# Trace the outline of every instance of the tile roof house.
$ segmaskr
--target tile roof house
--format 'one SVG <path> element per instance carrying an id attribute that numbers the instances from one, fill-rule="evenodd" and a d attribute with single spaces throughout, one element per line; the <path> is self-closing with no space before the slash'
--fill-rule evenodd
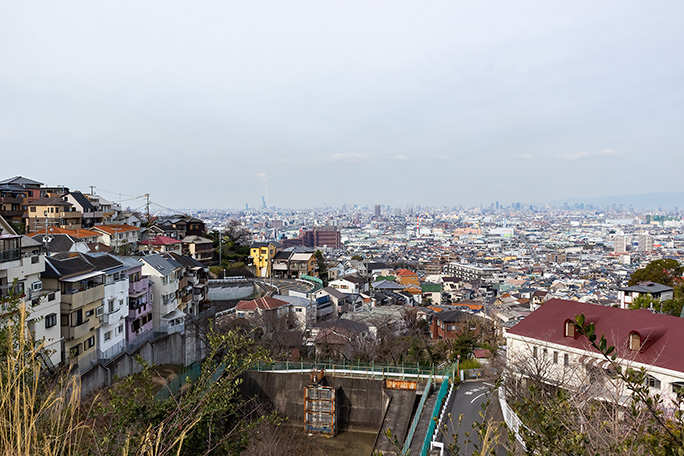
<path id="1" fill-rule="evenodd" d="M 681 355 L 681 348 L 684 344 L 684 319 L 667 315 L 653 313 L 647 309 L 633 310 L 602 306 L 574 301 L 551 299 L 507 331 L 507 365 L 516 375 L 526 375 L 524 368 L 531 360 L 540 363 L 546 360 L 546 368 L 542 376 L 548 383 L 556 383 L 564 378 L 564 387 L 569 389 L 594 388 L 600 397 L 610 396 L 615 387 L 609 380 L 612 368 L 611 364 L 576 331 L 574 324 L 576 315 L 584 314 L 586 323 L 593 323 L 598 337 L 604 335 L 609 346 L 615 346 L 616 362 L 623 367 L 644 368 L 648 374 L 648 383 L 652 392 L 661 394 L 666 402 L 676 397 L 675 390 L 684 384 L 684 359 Z"/>
<path id="2" fill-rule="evenodd" d="M 151 252 L 161 252 L 159 253 L 170 252 L 181 254 L 182 252 L 182 241 L 180 240 L 161 235 L 147 239 L 144 241 L 138 241 L 138 248 L 140 251 Z"/>

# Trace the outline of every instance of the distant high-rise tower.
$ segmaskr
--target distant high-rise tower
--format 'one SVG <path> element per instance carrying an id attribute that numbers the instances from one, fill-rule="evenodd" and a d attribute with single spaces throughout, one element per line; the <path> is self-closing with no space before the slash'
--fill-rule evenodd
<path id="1" fill-rule="evenodd" d="M 623 235 L 616 235 L 614 238 L 614 249 L 615 253 L 626 253 L 627 249 L 627 237 Z"/>
<path id="2" fill-rule="evenodd" d="M 265 196 L 262 196 L 262 208 L 265 209 L 266 209 L 267 206 L 266 205 Z"/>
<path id="3" fill-rule="evenodd" d="M 653 236 L 646 234 L 642 234 L 637 237 L 637 251 L 642 252 L 649 252 L 653 251 Z"/>
<path id="4" fill-rule="evenodd" d="M 375 205 L 375 217 L 381 217 L 381 205 Z"/>

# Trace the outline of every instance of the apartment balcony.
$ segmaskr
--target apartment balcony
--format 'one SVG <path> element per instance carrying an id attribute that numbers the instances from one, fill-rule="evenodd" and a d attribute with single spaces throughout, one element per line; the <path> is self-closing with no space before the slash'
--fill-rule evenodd
<path id="1" fill-rule="evenodd" d="M 0 196 L 0 204 L 13 204 L 22 205 L 23 203 L 23 199 L 22 197 L 10 196 Z"/>
<path id="2" fill-rule="evenodd" d="M 101 211 L 95 211 L 93 212 L 83 212 L 82 216 L 84 220 L 89 219 L 98 219 L 103 217 L 104 213 Z"/>
<path id="3" fill-rule="evenodd" d="M 101 301 L 104 297 L 104 285 L 99 285 L 92 288 L 81 291 L 75 291 L 67 290 L 62 293 L 62 303 L 70 305 L 73 310 L 87 305 L 95 301 Z"/>
<path id="4" fill-rule="evenodd" d="M 159 309 L 160 314 L 164 315 L 169 313 L 176 309 L 178 307 L 178 303 L 175 299 L 166 304 L 160 304 Z"/>
<path id="5" fill-rule="evenodd" d="M 23 211 L 19 209 L 15 209 L 5 210 L 0 209 L 0 215 L 1 215 L 6 219 L 11 219 L 20 218 L 22 217 L 24 213 Z"/>
<path id="6" fill-rule="evenodd" d="M 0 263 L 18 260 L 21 258 L 21 251 L 18 247 L 17 249 L 0 250 Z"/>
<path id="7" fill-rule="evenodd" d="M 70 340 L 74 340 L 79 339 L 86 336 L 91 330 L 90 319 L 83 320 L 83 322 L 76 326 L 71 326 L 67 327 L 67 338 Z"/>
<path id="8" fill-rule="evenodd" d="M 135 282 L 131 282 L 129 286 L 129 295 L 138 295 L 146 291 L 149 287 L 149 277 L 145 277 L 140 280 Z"/>

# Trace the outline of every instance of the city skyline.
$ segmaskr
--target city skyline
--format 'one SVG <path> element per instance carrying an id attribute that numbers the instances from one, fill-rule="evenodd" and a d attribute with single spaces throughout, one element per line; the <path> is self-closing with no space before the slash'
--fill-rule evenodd
<path id="1" fill-rule="evenodd" d="M 3 151 L 3 178 L 20 175 L 43 182 L 87 191 L 89 186 L 135 196 L 145 193 L 171 207 L 243 208 L 245 204 L 300 208 L 348 204 L 375 205 L 477 206 L 495 201 L 530 203 L 652 193 L 680 193 L 682 189 L 677 171 L 684 163 L 681 141 L 684 63 L 674 57 L 684 41 L 678 20 L 684 8 L 679 2 L 663 2 L 659 6 L 620 2 L 553 4 L 534 2 L 474 4 L 395 2 L 332 5 L 306 2 L 242 4 L 165 2 L 101 4 L 85 2 L 4 5 L 0 21 L 0 53 L 5 69 L 0 75 L 0 147 Z"/>

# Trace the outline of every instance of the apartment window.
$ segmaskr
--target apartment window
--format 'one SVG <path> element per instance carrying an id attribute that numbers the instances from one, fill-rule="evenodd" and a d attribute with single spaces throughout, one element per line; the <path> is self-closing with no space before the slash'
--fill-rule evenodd
<path id="1" fill-rule="evenodd" d="M 77 357 L 80 353 L 80 343 L 79 343 L 70 348 L 69 353 L 70 353 L 70 357 Z"/>
<path id="2" fill-rule="evenodd" d="M 568 354 L 564 354 L 564 366 L 569 366 L 569 356 Z"/>
<path id="3" fill-rule="evenodd" d="M 39 256 L 32 256 L 31 259 L 31 263 L 33 264 L 37 264 L 39 261 Z"/>
<path id="4" fill-rule="evenodd" d="M 124 328 L 123 324 L 122 324 L 118 326 L 117 330 L 117 334 L 119 334 L 123 333 L 124 329 Z"/>
<path id="5" fill-rule="evenodd" d="M 56 326 L 57 322 L 57 314 L 54 313 L 46 315 L 45 320 L 45 329 L 50 328 Z"/>
<path id="6" fill-rule="evenodd" d="M 95 336 L 91 336 L 91 337 L 87 339 L 84 343 L 84 349 L 86 350 L 94 346 L 95 344 Z"/>
<path id="7" fill-rule="evenodd" d="M 538 348 L 539 347 L 535 346 L 533 348 L 533 358 L 535 358 L 536 359 L 538 355 Z"/>
<path id="8" fill-rule="evenodd" d="M 553 354 L 553 363 L 556 364 L 558 363 L 558 351 L 554 351 Z"/>
<path id="9" fill-rule="evenodd" d="M 111 339 L 112 337 L 112 331 L 107 331 L 104 336 L 104 340 L 107 341 Z"/>
<path id="10" fill-rule="evenodd" d="M 546 358 L 548 353 L 548 352 L 547 348 L 543 348 L 542 352 L 543 358 Z"/>
<path id="11" fill-rule="evenodd" d="M 646 385 L 651 388 L 655 389 L 659 389 L 661 388 L 661 384 L 660 380 L 655 377 L 648 375 L 645 381 Z"/>
<path id="12" fill-rule="evenodd" d="M 36 212 L 36 208 L 35 206 L 31 206 L 30 208 L 30 212 Z"/>
<path id="13" fill-rule="evenodd" d="M 94 313 L 94 309 L 90 309 L 92 310 L 87 310 L 86 313 L 86 318 L 92 316 Z"/>

